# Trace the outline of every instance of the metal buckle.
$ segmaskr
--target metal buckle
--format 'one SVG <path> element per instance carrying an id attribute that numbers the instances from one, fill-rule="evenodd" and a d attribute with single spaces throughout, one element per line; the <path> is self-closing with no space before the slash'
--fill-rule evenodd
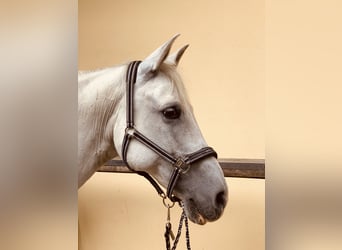
<path id="1" fill-rule="evenodd" d="M 182 174 L 183 174 L 189 171 L 190 167 L 190 164 L 187 164 L 184 160 L 184 159 L 180 157 L 178 158 L 177 159 L 177 160 L 174 165 L 175 167 L 180 169 Z"/>

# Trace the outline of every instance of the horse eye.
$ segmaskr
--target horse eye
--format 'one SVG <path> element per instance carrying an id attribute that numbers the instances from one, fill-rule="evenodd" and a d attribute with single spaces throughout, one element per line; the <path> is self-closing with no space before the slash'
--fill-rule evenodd
<path id="1" fill-rule="evenodd" d="M 181 111 L 178 107 L 169 107 L 167 108 L 162 111 L 165 118 L 170 119 L 178 119 L 180 117 Z"/>

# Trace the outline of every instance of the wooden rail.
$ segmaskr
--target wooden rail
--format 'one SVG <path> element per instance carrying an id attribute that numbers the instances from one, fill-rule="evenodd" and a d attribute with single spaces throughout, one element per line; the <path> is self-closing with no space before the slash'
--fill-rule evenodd
<path id="1" fill-rule="evenodd" d="M 219 159 L 219 162 L 222 168 L 225 177 L 253 178 L 265 179 L 265 159 Z M 121 159 L 114 159 L 109 161 L 97 171 L 101 172 L 105 172 L 126 173 L 132 173 L 132 171 L 125 166 Z"/>

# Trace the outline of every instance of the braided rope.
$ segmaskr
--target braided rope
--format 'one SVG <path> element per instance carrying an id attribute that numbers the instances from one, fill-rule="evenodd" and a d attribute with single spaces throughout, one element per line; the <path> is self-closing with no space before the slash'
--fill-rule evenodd
<path id="1" fill-rule="evenodd" d="M 184 210 L 183 210 L 179 223 L 178 231 L 175 239 L 174 242 L 172 249 L 173 250 L 175 250 L 179 241 L 181 234 L 181 232 L 183 224 L 184 219 L 186 216 L 184 212 Z"/>
<path id="2" fill-rule="evenodd" d="M 181 217 L 179 223 L 177 234 L 176 236 L 171 250 L 176 250 L 176 248 L 180 238 L 183 225 L 183 221 L 184 222 L 186 230 L 186 240 L 187 250 L 191 250 L 190 241 L 189 227 L 188 223 L 188 219 L 185 213 L 184 206 L 182 202 L 180 202 L 180 205 L 182 209 L 182 212 Z M 164 235 L 166 243 L 166 250 L 170 250 L 171 245 L 170 244 L 171 224 L 166 224 L 166 230 Z"/>
<path id="3" fill-rule="evenodd" d="M 187 249 L 190 250 L 191 250 L 190 241 L 189 227 L 188 224 L 188 219 L 185 215 L 184 222 L 185 222 L 186 234 L 186 241 Z"/>
<path id="4" fill-rule="evenodd" d="M 169 250 L 170 250 L 170 229 L 166 224 L 166 230 L 164 235 L 166 244 L 166 249 Z"/>

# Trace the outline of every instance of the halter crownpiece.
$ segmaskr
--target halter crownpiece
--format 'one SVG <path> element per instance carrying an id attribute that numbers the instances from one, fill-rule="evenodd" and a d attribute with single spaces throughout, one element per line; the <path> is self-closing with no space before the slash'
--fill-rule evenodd
<path id="1" fill-rule="evenodd" d="M 122 158 L 128 168 L 140 175 L 144 176 L 154 187 L 160 196 L 164 199 L 167 197 L 173 202 L 181 200 L 173 195 L 173 191 L 181 174 L 186 173 L 190 168 L 192 164 L 204 158 L 212 156 L 217 157 L 217 153 L 210 147 L 204 147 L 190 154 L 187 154 L 183 156 L 177 157 L 169 153 L 141 133 L 135 128 L 134 121 L 134 103 L 133 99 L 134 95 L 134 85 L 136 81 L 138 68 L 141 61 L 134 61 L 129 64 L 126 77 L 126 126 L 125 133 L 122 145 Z M 127 161 L 127 153 L 130 142 L 133 138 L 137 140 L 153 151 L 165 160 L 171 164 L 174 169 L 168 184 L 166 195 L 162 189 L 154 179 L 147 172 L 134 170 L 129 165 Z"/>

